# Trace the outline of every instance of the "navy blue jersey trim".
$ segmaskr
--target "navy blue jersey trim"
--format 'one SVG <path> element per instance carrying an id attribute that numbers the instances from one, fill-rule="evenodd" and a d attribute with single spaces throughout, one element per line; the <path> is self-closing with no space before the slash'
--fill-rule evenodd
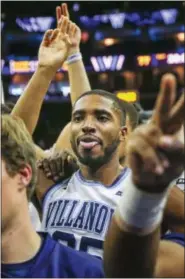
<path id="1" fill-rule="evenodd" d="M 123 169 L 121 173 L 109 187 L 105 186 L 99 182 L 95 181 L 86 180 L 82 175 L 79 169 L 75 174 L 75 175 L 79 182 L 80 182 L 88 186 L 99 186 L 106 187 L 108 189 L 112 189 L 114 187 L 118 186 L 127 175 L 129 173 L 130 169 L 126 167 L 126 168 Z"/>

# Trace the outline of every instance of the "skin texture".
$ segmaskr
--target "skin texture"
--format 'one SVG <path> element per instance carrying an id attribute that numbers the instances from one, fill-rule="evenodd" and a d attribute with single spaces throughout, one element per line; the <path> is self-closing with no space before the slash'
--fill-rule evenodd
<path id="1" fill-rule="evenodd" d="M 112 155 L 118 147 L 121 140 L 124 140 L 122 134 L 120 130 L 121 125 L 120 120 L 118 116 L 120 114 L 113 104 L 112 100 L 110 100 L 101 96 L 93 95 L 91 96 L 87 96 L 77 101 L 74 108 L 72 113 L 71 134 L 71 142 L 73 150 L 81 163 L 87 165 L 92 168 L 97 168 L 108 161 Z M 90 149 L 84 149 L 80 144 L 80 139 L 88 136 L 93 138 L 99 142 L 94 148 Z"/>

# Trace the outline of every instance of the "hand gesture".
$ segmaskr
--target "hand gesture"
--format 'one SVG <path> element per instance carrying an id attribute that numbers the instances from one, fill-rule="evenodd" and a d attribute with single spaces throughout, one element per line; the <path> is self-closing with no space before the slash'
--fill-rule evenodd
<path id="1" fill-rule="evenodd" d="M 79 51 L 79 47 L 81 39 L 81 31 L 79 27 L 71 21 L 70 22 L 70 29 L 69 36 L 71 43 L 70 50 L 71 54 L 77 50 Z M 57 27 L 60 28 L 60 26 L 64 18 L 66 18 L 70 19 L 68 8 L 66 3 L 62 4 L 61 7 L 59 6 L 56 7 L 56 11 Z"/>
<path id="2" fill-rule="evenodd" d="M 62 22 L 60 26 L 60 28 L 53 30 L 47 30 L 45 34 L 40 47 L 39 50 L 38 56 L 39 64 L 40 66 L 51 67 L 55 68 L 57 70 L 61 67 L 65 60 L 68 54 L 71 43 L 69 38 L 69 34 L 67 33 L 68 29 L 69 21 L 66 17 Z"/>
<path id="3" fill-rule="evenodd" d="M 128 141 L 127 150 L 127 157 L 128 163 L 132 170 L 132 177 L 134 182 L 137 187 L 148 192 L 153 192 L 155 193 L 164 191 L 164 189 L 168 187 L 169 183 L 180 175 L 183 171 L 184 157 L 184 144 L 178 140 L 177 135 L 182 125 L 184 118 L 184 104 L 185 106 L 184 93 L 176 103 L 174 101 L 176 97 L 176 82 L 174 76 L 170 74 L 168 74 L 162 78 L 161 89 L 157 99 L 152 120 L 150 123 L 138 127 L 131 135 Z"/>
<path id="4" fill-rule="evenodd" d="M 52 179 L 54 182 L 58 182 L 71 176 L 78 168 L 77 160 L 71 153 L 66 150 L 62 150 L 64 151 L 56 152 L 49 157 L 42 160 L 38 161 L 37 166 L 38 168 L 43 170 L 44 173 L 48 179 Z"/>

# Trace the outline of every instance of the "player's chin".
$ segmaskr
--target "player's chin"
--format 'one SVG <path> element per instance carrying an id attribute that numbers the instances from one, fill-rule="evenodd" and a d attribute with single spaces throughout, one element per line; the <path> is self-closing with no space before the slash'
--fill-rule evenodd
<path id="1" fill-rule="evenodd" d="M 103 155 L 104 157 L 104 154 L 102 150 L 98 150 L 94 149 L 95 150 L 81 150 L 83 151 L 79 152 L 80 156 L 84 158 L 85 159 L 89 158 L 90 159 L 95 160 L 102 157 Z"/>

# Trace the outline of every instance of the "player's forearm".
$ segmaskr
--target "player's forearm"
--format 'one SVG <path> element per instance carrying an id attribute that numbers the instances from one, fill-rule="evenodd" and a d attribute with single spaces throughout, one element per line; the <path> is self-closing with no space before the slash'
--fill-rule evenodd
<path id="1" fill-rule="evenodd" d="M 71 98 L 72 105 L 74 104 L 78 97 L 79 97 L 84 93 L 87 91 L 91 90 L 91 87 L 89 81 L 84 64 L 82 59 L 68 65 L 68 71 L 70 84 Z M 71 51 L 69 56 L 76 53 L 80 52 L 79 48 L 75 50 Z"/>
<path id="2" fill-rule="evenodd" d="M 113 216 L 112 221 L 107 234 L 104 246 L 104 265 L 105 273 L 106 277 L 117 278 L 128 278 L 132 277 L 135 278 L 149 278 L 153 276 L 155 268 L 159 244 L 160 234 L 159 228 L 147 235 L 141 236 L 125 231 L 123 227 L 123 222 L 120 229 L 120 224 L 118 225 L 119 220 Z"/>
<path id="3" fill-rule="evenodd" d="M 38 66 L 37 70 L 36 71 L 33 75 L 26 88 L 22 95 L 17 102 L 12 112 L 12 115 L 15 115 L 21 118 L 24 122 L 30 134 L 34 134 L 33 133 L 37 124 L 40 113 L 41 107 L 44 100 L 45 95 L 48 89 L 50 83 L 56 71 L 55 69 Z"/>
<path id="4" fill-rule="evenodd" d="M 180 233 L 184 233 L 185 214 L 184 209 L 184 203 L 185 205 L 184 198 L 184 192 L 180 190 L 177 186 L 176 186 L 171 189 L 168 199 L 164 214 L 164 222 L 167 226 L 166 230 L 174 231 Z"/>
<path id="5" fill-rule="evenodd" d="M 56 142 L 55 145 L 55 151 L 60 151 L 66 149 L 72 153 L 73 153 L 70 141 L 70 135 L 71 127 L 70 129 L 71 123 L 71 122 L 67 124 L 63 129 L 58 137 Z"/>

